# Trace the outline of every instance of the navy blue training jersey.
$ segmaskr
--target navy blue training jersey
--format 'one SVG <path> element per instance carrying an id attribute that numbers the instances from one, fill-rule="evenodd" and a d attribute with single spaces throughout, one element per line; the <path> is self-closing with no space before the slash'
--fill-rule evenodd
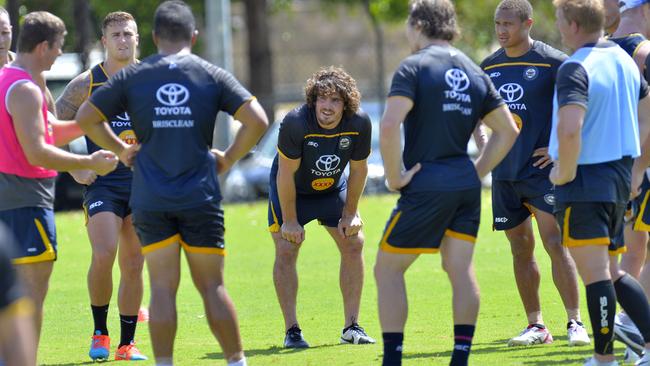
<path id="1" fill-rule="evenodd" d="M 514 58 L 508 57 L 504 49 L 500 49 L 488 57 L 482 62 L 481 67 L 491 79 L 495 87 L 508 106 L 519 129 L 520 133 L 513 147 L 492 173 L 493 179 L 513 181 L 521 180 L 541 175 L 548 177 L 551 166 L 541 169 L 532 165 L 541 157 L 532 157 L 534 151 L 539 148 L 548 146 L 552 122 L 554 88 L 557 71 L 560 65 L 568 56 L 540 41 L 534 41 L 532 48 L 524 55 Z"/>
<path id="2" fill-rule="evenodd" d="M 111 129 L 120 139 L 128 144 L 132 144 L 137 143 L 128 113 L 123 112 L 119 114 L 111 116 L 107 121 Z M 98 176 L 92 185 L 117 186 L 130 186 L 131 182 L 132 174 L 131 170 L 120 162 L 114 171 L 104 176 Z M 90 83 L 89 96 L 108 81 L 109 78 L 101 62 L 90 69 Z M 85 135 L 85 139 L 88 153 L 91 154 L 101 149 L 101 148 Z"/>
<path id="3" fill-rule="evenodd" d="M 126 110 L 131 118 L 136 137 L 141 146 L 135 161 L 130 204 L 132 208 L 153 211 L 166 211 L 188 209 L 221 199 L 217 178 L 215 158 L 210 152 L 216 116 L 220 110 L 233 115 L 252 96 L 230 73 L 192 54 L 151 55 L 136 65 L 132 65 L 120 71 L 90 97 L 90 101 L 103 115 L 116 115 Z"/>
<path id="4" fill-rule="evenodd" d="M 346 188 L 346 178 L 343 173 L 350 160 L 358 161 L 367 159 L 371 150 L 371 133 L 372 125 L 370 119 L 364 112 L 360 111 L 351 116 L 344 116 L 338 126 L 333 129 L 322 128 L 318 123 L 316 118 L 315 109 L 304 105 L 289 112 L 283 120 L 280 129 L 278 141 L 278 153 L 290 159 L 301 159 L 300 165 L 294 176 L 297 194 L 321 194 L 336 191 L 340 191 Z M 278 163 L 278 156 L 276 155 L 271 172 L 271 178 L 274 182 L 277 177 Z"/>
<path id="5" fill-rule="evenodd" d="M 422 163 L 422 168 L 413 178 L 410 184 L 404 188 L 411 192 L 423 191 L 460 190 L 479 187 L 480 183 L 473 164 L 467 153 L 467 144 L 479 120 L 487 114 L 502 105 L 503 101 L 485 73 L 465 55 L 455 47 L 432 45 L 420 50 L 403 60 L 393 77 L 389 97 L 405 97 L 411 99 L 415 104 L 404 120 L 405 142 L 403 160 L 407 170 L 417 163 Z"/>
<path id="6" fill-rule="evenodd" d="M 635 34 L 631 34 L 621 37 L 609 37 L 608 40 L 613 42 L 617 44 L 631 56 L 634 57 L 640 45 L 646 41 L 647 41 L 643 35 L 638 33 L 633 33 Z"/>

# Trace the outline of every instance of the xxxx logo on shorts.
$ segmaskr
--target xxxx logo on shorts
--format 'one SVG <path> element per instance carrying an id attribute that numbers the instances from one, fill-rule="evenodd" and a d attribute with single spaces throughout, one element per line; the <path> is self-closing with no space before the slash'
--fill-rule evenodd
<path id="1" fill-rule="evenodd" d="M 334 178 L 319 178 L 321 179 L 316 179 L 312 181 L 311 185 L 314 190 L 318 191 L 322 191 L 327 189 L 333 186 L 334 182 Z"/>

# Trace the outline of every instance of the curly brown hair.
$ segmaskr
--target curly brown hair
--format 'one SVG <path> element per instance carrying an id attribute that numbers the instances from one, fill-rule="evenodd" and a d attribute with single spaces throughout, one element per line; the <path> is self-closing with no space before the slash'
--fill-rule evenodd
<path id="1" fill-rule="evenodd" d="M 306 102 L 309 107 L 314 108 L 317 99 L 319 95 L 324 96 L 339 94 L 344 101 L 344 114 L 349 117 L 357 112 L 360 106 L 361 94 L 357 87 L 356 81 L 343 69 L 339 67 L 330 66 L 322 68 L 317 72 L 313 74 L 311 78 L 306 81 L 305 92 Z"/>

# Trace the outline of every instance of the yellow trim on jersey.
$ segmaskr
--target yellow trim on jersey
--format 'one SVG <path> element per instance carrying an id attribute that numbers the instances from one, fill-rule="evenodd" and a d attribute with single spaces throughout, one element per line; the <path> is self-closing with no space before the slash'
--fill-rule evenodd
<path id="1" fill-rule="evenodd" d="M 600 237 L 588 239 L 575 239 L 570 237 L 569 230 L 569 219 L 571 211 L 571 206 L 565 209 L 565 214 L 563 224 L 563 236 L 562 241 L 564 246 L 571 247 L 583 246 L 592 245 L 609 245 L 611 241 L 609 237 Z"/>
<path id="2" fill-rule="evenodd" d="M 499 67 L 514 66 L 526 66 L 547 67 L 552 67 L 552 64 L 540 63 L 518 62 L 511 62 L 509 63 L 503 63 L 491 65 L 484 68 L 484 71 Z"/>
<path id="3" fill-rule="evenodd" d="M 142 247 L 142 254 L 144 255 L 156 250 L 161 249 L 177 242 L 180 242 L 181 240 L 180 234 L 176 234 L 174 235 L 161 241 L 156 242 Z"/>
<path id="4" fill-rule="evenodd" d="M 39 255 L 22 257 L 13 259 L 12 262 L 14 265 L 25 264 L 30 264 L 42 262 L 53 261 L 56 259 L 56 253 L 49 239 L 41 222 L 36 218 L 34 218 L 34 222 L 41 237 L 41 239 L 45 247 L 45 251 Z"/>
<path id="5" fill-rule="evenodd" d="M 324 134 L 308 134 L 304 136 L 305 139 L 311 137 L 316 137 L 331 138 L 349 135 L 359 135 L 359 132 L 341 132 L 343 133 L 338 133 L 330 135 Z"/>
<path id="6" fill-rule="evenodd" d="M 476 237 L 468 234 L 458 232 L 448 229 L 447 229 L 443 235 L 448 236 L 456 239 L 461 240 L 475 244 L 477 239 Z"/>
<path id="7" fill-rule="evenodd" d="M 392 219 L 384 235 L 380 244 L 380 249 L 385 252 L 397 254 L 429 254 L 438 253 L 440 249 L 434 248 L 405 248 L 395 247 L 391 245 L 386 241 L 400 217 L 402 212 L 398 211 Z"/>
<path id="8" fill-rule="evenodd" d="M 270 206 L 274 222 L 275 223 L 270 226 L 269 227 L 269 232 L 274 233 L 280 232 L 280 228 L 279 221 L 275 212 L 274 206 L 272 201 L 269 201 Z"/>
<path id="9" fill-rule="evenodd" d="M 617 249 L 613 251 L 611 250 L 608 252 L 610 256 L 615 256 L 620 255 L 627 252 L 627 248 L 625 247 L 620 247 L 622 248 L 617 248 Z"/>
<path id="10" fill-rule="evenodd" d="M 650 41 L 646 40 L 644 40 L 640 42 L 635 49 L 632 54 L 632 57 L 635 58 L 637 53 L 644 44 L 648 44 Z"/>
<path id="11" fill-rule="evenodd" d="M 98 65 L 104 74 L 106 76 L 107 80 L 111 78 L 109 76 L 108 74 L 104 68 L 103 66 L 103 62 L 101 63 L 98 64 Z"/>
<path id="12" fill-rule="evenodd" d="M 180 241 L 181 245 L 185 251 L 190 253 L 205 254 L 214 254 L 218 255 L 223 256 L 226 254 L 225 249 L 220 248 L 206 247 L 191 246 L 191 245 L 185 242 L 181 239 Z"/>
<path id="13" fill-rule="evenodd" d="M 16 300 L 5 307 L 0 313 L 0 314 L 8 316 L 16 316 L 20 317 L 25 316 L 32 316 L 34 312 L 35 308 L 32 300 L 26 296 L 16 299 Z"/>
<path id="14" fill-rule="evenodd" d="M 243 102 L 237 109 L 233 115 L 233 117 L 248 103 L 252 101 L 258 99 L 254 96 L 252 96 L 252 97 Z"/>
<path id="15" fill-rule="evenodd" d="M 634 223 L 633 230 L 638 231 L 650 231 L 650 225 L 643 222 L 643 214 L 645 211 L 648 201 L 650 197 L 650 191 L 647 191 L 642 202 L 640 209 L 637 215 L 637 217 Z"/>
<path id="16" fill-rule="evenodd" d="M 279 148 L 280 147 L 276 147 L 276 149 L 281 157 L 288 160 L 297 160 L 301 158 L 298 158 L 294 159 L 290 158 L 283 153 Z"/>
<path id="17" fill-rule="evenodd" d="M 109 121 L 102 111 L 89 100 L 87 100 L 87 102 L 91 107 L 95 109 L 96 113 L 97 111 L 103 119 L 103 121 Z"/>

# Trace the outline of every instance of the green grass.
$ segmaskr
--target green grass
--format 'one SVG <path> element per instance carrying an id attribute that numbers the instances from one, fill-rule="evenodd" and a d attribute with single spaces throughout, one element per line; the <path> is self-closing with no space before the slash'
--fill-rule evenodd
<path id="1" fill-rule="evenodd" d="M 250 365 L 380 365 L 382 344 L 362 346 L 339 345 L 338 341 L 343 322 L 342 302 L 338 282 L 339 255 L 334 243 L 323 229 L 315 224 L 309 224 L 298 264 L 300 283 L 298 313 L 304 335 L 313 348 L 301 351 L 288 351 L 280 348 L 284 336 L 283 321 L 272 283 L 273 243 L 266 229 L 266 202 L 225 206 L 227 234 L 226 285 L 237 307 L 245 350 Z M 509 246 L 502 233 L 492 232 L 489 195 L 484 193 L 482 222 L 475 258 L 476 271 L 481 290 L 481 309 L 470 363 L 476 365 L 536 365 L 579 364 L 590 355 L 591 347 L 568 348 L 566 344 L 566 318 L 560 298 L 552 283 L 549 260 L 539 243 L 536 254 L 542 273 L 541 295 L 544 318 L 556 340 L 554 344 L 529 348 L 508 348 L 504 342 L 525 327 L 526 321 L 514 281 Z M 86 274 L 90 258 L 90 250 L 81 212 L 57 214 L 59 253 L 48 294 L 39 358 L 42 365 L 77 365 L 87 363 L 92 323 L 86 284 Z M 410 308 L 405 334 L 404 365 L 448 365 L 452 344 L 451 290 L 446 275 L 441 269 L 439 255 L 422 255 L 406 274 Z M 179 325 L 175 346 L 176 365 L 225 365 L 219 347 L 208 329 L 201 302 L 192 282 L 185 267 L 178 296 Z M 363 198 L 360 207 L 366 226 L 366 274 L 360 321 L 370 335 L 381 340 L 376 301 L 376 287 L 371 273 L 382 229 L 398 196 L 387 195 Z M 109 314 L 109 326 L 114 344 L 120 336 L 115 291 Z M 140 323 L 137 334 L 138 347 L 146 354 L 153 357 L 147 327 Z M 583 295 L 581 297 L 583 317 L 587 318 Z M 118 271 L 115 267 L 114 277 L 117 284 Z"/>

